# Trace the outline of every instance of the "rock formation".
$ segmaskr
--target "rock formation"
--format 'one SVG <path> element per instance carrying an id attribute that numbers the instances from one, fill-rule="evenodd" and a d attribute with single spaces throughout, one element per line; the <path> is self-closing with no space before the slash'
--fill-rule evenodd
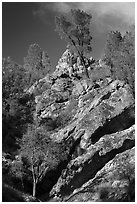
<path id="1" fill-rule="evenodd" d="M 60 201 L 134 201 L 134 167 L 135 125 L 134 98 L 129 85 L 122 81 L 117 80 L 113 81 L 110 77 L 109 68 L 102 63 L 95 65 L 93 63 L 89 64 L 90 79 L 85 78 L 77 59 L 67 50 L 59 61 L 56 70 L 52 75 L 48 75 L 37 83 L 33 88 L 31 87 L 30 92 L 35 94 L 36 112 L 40 125 L 44 125 L 45 131 L 50 131 L 50 137 L 55 141 L 59 143 L 66 143 L 69 154 L 68 159 L 60 168 L 59 173 L 56 175 L 58 168 L 54 171 L 52 176 L 56 177 L 55 181 L 51 186 L 50 196 L 53 200 Z"/>

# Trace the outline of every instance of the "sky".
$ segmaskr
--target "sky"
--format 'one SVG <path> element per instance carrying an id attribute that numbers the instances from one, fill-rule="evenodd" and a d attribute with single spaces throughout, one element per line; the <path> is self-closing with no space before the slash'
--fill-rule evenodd
<path id="1" fill-rule="evenodd" d="M 131 25 L 135 24 L 135 2 L 38 2 L 3 2 L 2 5 L 2 56 L 6 57 L 10 56 L 14 61 L 22 65 L 25 56 L 26 58 L 28 49 L 30 44 L 37 43 L 43 50 L 47 52 L 51 60 L 52 67 L 55 67 L 59 59 L 63 53 L 66 49 L 66 42 L 63 40 L 61 40 L 57 32 L 55 32 L 55 16 L 68 12 L 72 9 L 80 9 L 85 11 L 91 14 L 92 18 L 90 28 L 91 34 L 93 38 L 92 41 L 92 46 L 93 50 L 91 55 L 96 59 L 101 57 L 107 37 L 107 33 L 111 30 L 119 30 L 123 34 L 128 30 Z"/>

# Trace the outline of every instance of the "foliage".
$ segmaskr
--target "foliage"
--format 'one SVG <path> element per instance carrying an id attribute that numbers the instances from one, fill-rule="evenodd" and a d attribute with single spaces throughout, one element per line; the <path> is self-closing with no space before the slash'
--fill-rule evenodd
<path id="1" fill-rule="evenodd" d="M 70 14 L 66 15 L 61 15 L 60 17 L 56 17 L 55 21 L 56 25 L 56 29 L 61 37 L 61 38 L 66 40 L 68 44 L 69 49 L 75 52 L 80 59 L 81 63 L 84 67 L 85 68 L 85 72 L 88 78 L 88 72 L 85 66 L 85 62 L 84 58 L 87 54 L 91 52 L 92 48 L 91 47 L 91 42 L 92 38 L 90 34 L 90 21 L 92 16 L 83 11 L 74 9 L 70 11 Z"/>
<path id="2" fill-rule="evenodd" d="M 31 172 L 33 184 L 33 194 L 34 198 L 36 194 L 36 189 L 37 185 L 43 178 L 47 172 L 48 170 L 52 169 L 57 166 L 60 161 L 66 159 L 66 156 L 63 150 L 62 146 L 54 142 L 46 135 L 45 134 L 42 129 L 38 128 L 34 125 L 32 125 L 28 127 L 28 130 L 26 134 L 24 134 L 21 140 L 20 149 L 20 153 L 22 160 L 24 160 L 28 163 L 28 167 Z"/>
<path id="3" fill-rule="evenodd" d="M 14 62 L 8 57 L 7 59 L 3 59 L 2 64 L 2 77 L 3 81 L 2 88 L 2 95 L 4 99 L 11 97 L 12 98 L 16 98 L 17 96 L 18 95 L 23 92 L 23 90 L 25 83 L 25 73 L 23 67 Z"/>
<path id="4" fill-rule="evenodd" d="M 3 147 L 5 151 L 12 149 L 12 150 L 17 148 L 16 143 L 15 145 L 16 139 L 16 138 L 21 137 L 24 131 L 24 125 L 27 123 L 32 121 L 32 110 L 31 105 L 33 100 L 34 100 L 32 96 L 27 95 L 23 92 L 26 87 L 26 78 L 25 71 L 22 66 L 21 66 L 14 62 L 9 58 L 7 59 L 3 59 L 2 74 L 2 104 L 2 121 L 3 127 L 2 125 L 3 135 Z M 24 103 L 22 103 L 23 98 L 26 98 Z"/>
<path id="5" fill-rule="evenodd" d="M 33 84 L 38 80 L 42 78 L 48 73 L 52 70 L 51 69 L 50 61 L 49 57 L 47 53 L 43 51 L 42 50 L 38 44 L 33 44 L 29 46 L 28 53 L 27 57 L 24 58 L 24 67 L 27 73 L 28 86 L 30 87 Z"/>
<path id="6" fill-rule="evenodd" d="M 63 108 L 57 118 L 46 118 L 47 121 L 45 122 L 47 126 L 46 133 L 42 127 L 38 127 L 34 122 L 36 114 L 35 99 L 33 94 L 27 94 L 26 90 L 38 80 L 45 76 L 47 73 L 51 72 L 50 60 L 47 53 L 42 51 L 38 44 L 32 44 L 29 48 L 27 57 L 24 60 L 24 66 L 21 66 L 14 62 L 9 58 L 3 59 L 2 66 L 2 106 L 3 110 L 2 115 L 3 141 L 3 151 L 8 152 L 18 150 L 19 155 L 15 160 L 11 159 L 6 159 L 3 163 L 3 173 L 6 177 L 5 181 L 10 180 L 8 177 L 10 172 L 11 179 L 14 177 L 18 180 L 20 180 L 19 184 L 22 184 L 22 190 L 24 187 L 24 181 L 26 177 L 33 183 L 33 195 L 35 198 L 37 192 L 38 184 L 45 176 L 47 172 L 56 167 L 61 161 L 66 160 L 69 152 L 67 145 L 62 143 L 58 143 L 54 141 L 48 136 L 49 130 L 54 130 L 57 128 L 62 128 L 68 124 L 72 120 L 76 113 L 78 104 L 77 98 L 69 98 L 69 102 L 65 109 Z M 135 56 L 134 53 L 135 52 L 134 43 L 134 30 L 131 30 L 123 36 L 118 31 L 110 33 L 107 43 L 103 60 L 105 61 L 107 65 L 111 67 L 110 71 L 113 79 L 118 79 L 126 81 L 133 90 L 134 95 Z M 90 25 L 91 15 L 79 10 L 71 10 L 70 14 L 58 17 L 56 17 L 56 28 L 62 38 L 66 40 L 69 46 L 69 49 L 77 55 L 85 68 L 85 72 L 88 76 L 85 59 L 86 55 L 91 52 L 91 42 L 92 38 L 90 34 Z M 8 187 L 10 186 L 4 186 L 4 199 L 6 202 L 6 193 L 9 193 L 9 201 L 16 200 L 16 195 L 18 200 L 19 201 L 23 201 L 19 193 L 14 189 Z M 130 177 L 133 175 L 133 168 L 127 167 L 125 171 L 119 172 L 119 176 L 123 177 L 129 180 L 129 186 L 128 190 L 130 194 L 130 188 L 134 186 L 134 178 Z M 61 92 L 71 89 L 70 84 L 63 80 L 64 81 L 59 82 L 59 86 L 61 83 Z M 57 94 L 55 103 L 63 103 L 69 97 L 67 96 Z M 107 194 L 107 189 L 103 189 L 100 195 L 105 197 Z M 48 90 L 50 85 L 45 83 Z M 98 73 L 96 78 L 101 78 Z M 12 185 L 12 179 L 8 183 Z M 47 98 L 47 99 L 49 103 L 49 96 Z"/>
<path id="7" fill-rule="evenodd" d="M 25 171 L 23 171 L 23 161 L 22 163 L 21 159 L 17 158 L 19 159 L 14 160 L 11 164 L 10 170 L 10 174 L 11 174 L 17 178 L 19 178 L 21 180 L 22 188 L 24 189 L 23 177 L 25 176 Z"/>
<path id="8" fill-rule="evenodd" d="M 135 39 L 134 28 L 128 32 L 127 32 L 123 37 L 119 31 L 109 33 L 108 39 L 106 45 L 105 51 L 103 59 L 106 63 L 108 65 L 111 67 L 111 75 L 113 79 L 117 79 L 122 80 L 129 84 L 131 88 L 133 91 L 133 95 L 135 95 Z"/>

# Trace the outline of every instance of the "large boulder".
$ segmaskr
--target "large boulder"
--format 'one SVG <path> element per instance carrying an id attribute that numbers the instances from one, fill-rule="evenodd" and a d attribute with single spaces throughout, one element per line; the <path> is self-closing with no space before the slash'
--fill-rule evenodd
<path id="1" fill-rule="evenodd" d="M 126 201 L 130 202 L 135 200 L 135 149 L 134 147 L 132 148 L 127 150 L 122 152 L 122 153 L 119 152 L 114 158 L 107 163 L 105 165 L 102 169 L 98 171 L 94 178 L 91 179 L 82 185 L 82 187 L 75 189 L 71 195 L 66 198 L 64 198 L 64 201 L 75 202 L 77 201 L 82 202 L 95 202 L 106 201 L 115 202 Z"/>
<path id="2" fill-rule="evenodd" d="M 82 155 L 77 155 L 77 157 L 76 158 L 71 160 L 67 167 L 62 173 L 57 183 L 54 187 L 51 192 L 51 195 L 55 195 L 59 197 L 65 199 L 72 194 L 76 193 L 79 188 L 91 179 L 93 179 L 97 173 L 98 172 L 104 167 L 107 163 L 113 159 L 116 155 L 134 147 L 135 143 L 135 133 L 134 126 L 130 127 L 130 128 L 120 132 L 118 132 L 111 134 L 105 135 L 98 140 L 95 144 L 91 144 L 87 149 Z M 128 160 L 129 162 L 131 158 L 132 163 L 131 170 L 132 172 L 132 167 L 134 164 L 134 159 L 130 157 Z M 123 163 L 119 162 L 120 167 L 122 170 L 122 164 Z M 119 160 L 123 160 L 121 156 L 119 156 Z M 114 175 L 113 177 L 113 182 L 116 177 Z M 106 172 L 107 173 L 109 171 L 111 170 L 109 168 Z M 102 176 L 102 180 L 106 178 Z M 99 184 L 103 184 L 103 181 L 99 183 Z M 125 161 L 126 163 L 126 159 L 125 157 Z M 117 166 L 117 170 L 118 172 L 118 168 Z M 120 176 L 120 172 L 118 175 Z M 130 172 L 129 175 L 130 177 Z"/>
<path id="3" fill-rule="evenodd" d="M 87 146 L 91 144 L 91 140 L 93 144 L 101 137 L 106 134 L 110 134 L 130 127 L 134 122 L 134 99 L 131 91 L 128 85 L 123 82 L 116 80 L 107 85 L 103 87 L 98 88 L 98 90 L 92 89 L 88 91 L 89 92 L 82 95 L 75 99 L 75 105 L 69 100 L 65 107 L 66 109 L 71 103 L 71 109 L 74 113 L 68 125 L 61 129 L 57 132 L 50 136 L 54 138 L 54 140 L 58 141 L 65 140 L 72 138 L 76 141 L 80 136 L 82 141 L 86 139 L 86 144 Z M 84 130 L 85 134 L 82 136 L 78 133 L 82 131 Z M 73 129 L 75 131 L 69 131 Z"/>

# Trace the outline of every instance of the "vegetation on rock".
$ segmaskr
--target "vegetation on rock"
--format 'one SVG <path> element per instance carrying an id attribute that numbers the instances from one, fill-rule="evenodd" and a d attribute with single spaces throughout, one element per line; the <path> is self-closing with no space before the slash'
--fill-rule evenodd
<path id="1" fill-rule="evenodd" d="M 92 16 L 83 11 L 74 9 L 70 13 L 56 18 L 56 29 L 62 38 L 66 40 L 68 47 L 67 51 L 63 54 L 54 73 L 52 71 L 48 54 L 41 49 L 37 44 L 30 45 L 27 56 L 24 59 L 24 66 L 19 65 L 9 58 L 3 59 L 2 66 L 2 117 L 3 169 L 3 201 L 37 201 L 36 197 L 40 198 L 44 194 L 45 198 L 44 201 L 48 199 L 51 194 L 56 199 L 67 201 L 68 193 L 72 193 L 69 198 L 77 194 L 77 189 L 81 189 L 88 181 L 91 185 L 87 190 L 85 198 L 81 196 L 83 192 L 80 190 L 81 195 L 78 200 L 93 201 L 99 192 L 99 201 L 113 201 L 116 194 L 120 197 L 119 201 L 134 201 L 134 158 L 131 162 L 134 152 L 130 151 L 134 146 L 134 124 L 135 120 L 134 105 L 135 87 L 134 83 L 135 79 L 135 43 L 134 28 L 123 35 L 118 31 L 112 31 L 109 35 L 104 52 L 103 60 L 92 60 L 92 63 L 86 63 L 90 60 L 91 50 L 91 44 L 90 23 Z M 118 179 L 121 186 L 126 179 L 127 187 L 119 187 L 119 192 L 114 188 L 109 188 L 108 183 L 103 185 L 104 174 L 107 175 L 108 182 L 113 180 L 115 184 L 114 177 Z M 84 80 L 83 73 L 79 68 L 82 66 L 87 77 Z M 113 178 L 111 178 L 111 167 L 113 171 Z M 133 193 L 131 193 L 130 187 L 133 189 Z"/>
<path id="2" fill-rule="evenodd" d="M 114 80 L 117 79 L 122 80 L 129 84 L 132 90 L 133 90 L 133 94 L 135 95 L 135 40 L 135 35 L 134 26 L 130 31 L 126 32 L 126 33 L 123 37 L 120 32 L 116 31 L 115 32 L 113 31 L 109 33 L 108 38 L 106 45 L 103 61 L 104 60 L 108 66 L 110 66 L 111 76 Z"/>
<path id="3" fill-rule="evenodd" d="M 2 103 L 3 101 L 2 108 L 2 121 L 3 127 L 2 125 L 3 135 L 3 150 L 8 152 L 9 151 L 15 150 L 17 146 L 16 143 L 16 138 L 21 138 L 21 137 L 25 130 L 26 126 L 27 123 L 31 123 L 33 119 L 33 114 L 34 100 L 33 96 L 28 94 L 24 93 L 24 89 L 26 88 L 26 75 L 25 71 L 23 67 L 15 63 L 9 58 L 3 60 L 2 73 Z"/>
<path id="4" fill-rule="evenodd" d="M 59 33 L 61 37 L 62 38 L 66 40 L 68 44 L 70 50 L 74 52 L 79 58 L 82 65 L 85 69 L 85 72 L 88 78 L 89 78 L 88 72 L 85 64 L 86 64 L 84 57 L 88 54 L 91 53 L 92 48 L 91 47 L 91 42 L 92 38 L 90 34 L 90 21 L 92 17 L 92 16 L 83 11 L 73 9 L 75 10 L 71 10 L 70 14 L 66 15 L 68 16 L 62 15 L 60 17 L 56 17 L 56 29 Z"/>
<path id="5" fill-rule="evenodd" d="M 44 77 L 47 73 L 51 72 L 51 68 L 50 61 L 48 54 L 41 49 L 38 44 L 33 44 L 29 46 L 28 53 L 27 57 L 24 58 L 24 67 L 26 71 L 26 73 L 28 84 L 29 87 L 35 83 L 38 80 Z"/>

